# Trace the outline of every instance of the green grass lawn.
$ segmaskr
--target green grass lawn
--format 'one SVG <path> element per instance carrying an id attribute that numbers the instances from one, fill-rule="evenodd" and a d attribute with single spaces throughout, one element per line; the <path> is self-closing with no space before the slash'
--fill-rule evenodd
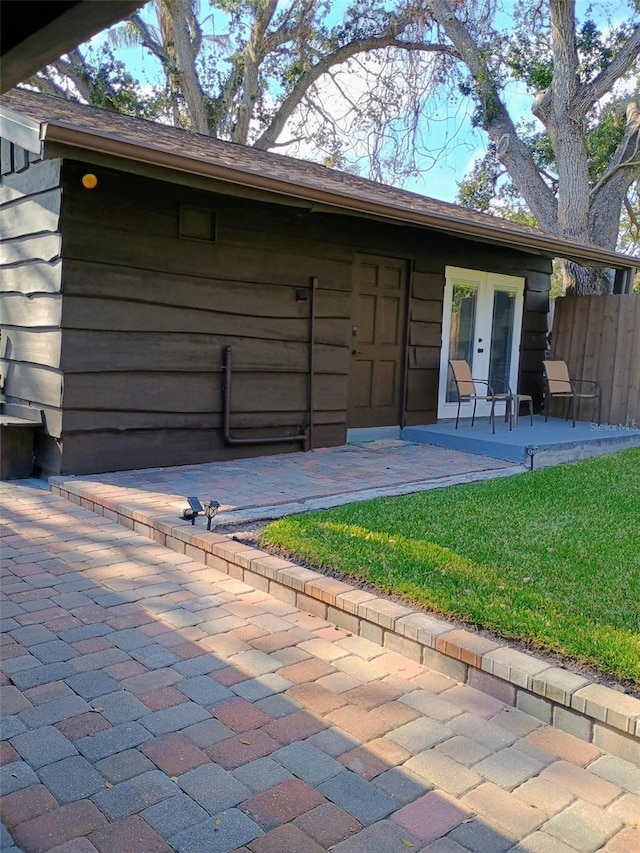
<path id="1" fill-rule="evenodd" d="M 451 615 L 505 637 L 518 638 L 537 648 L 556 651 L 576 660 L 593 664 L 604 672 L 640 683 L 640 448 L 601 458 L 482 483 L 442 489 L 398 498 L 384 498 L 320 512 L 288 517 L 267 526 L 261 544 L 274 546 L 313 565 L 358 578 L 440 614 Z"/>

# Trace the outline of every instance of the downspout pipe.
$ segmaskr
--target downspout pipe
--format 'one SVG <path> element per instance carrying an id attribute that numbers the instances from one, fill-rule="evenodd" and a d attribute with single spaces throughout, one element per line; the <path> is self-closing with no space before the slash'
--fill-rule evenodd
<path id="1" fill-rule="evenodd" d="M 314 387 L 315 365 L 315 310 L 316 294 L 318 283 L 318 277 L 312 277 L 310 281 L 310 298 L 309 321 L 309 351 L 308 370 L 309 374 L 308 385 L 308 442 L 305 449 L 314 450 Z"/>
<path id="2" fill-rule="evenodd" d="M 413 282 L 415 266 L 415 260 L 412 259 L 408 265 L 408 276 L 406 302 L 404 337 L 404 352 L 402 386 L 402 401 L 400 419 L 400 428 L 404 429 L 407 424 L 408 386 L 410 359 L 410 334 L 411 308 L 413 293 Z"/>
<path id="3" fill-rule="evenodd" d="M 631 294 L 633 291 L 633 285 L 636 272 L 636 268 L 627 268 L 625 269 L 619 269 L 615 271 L 615 275 L 613 289 L 613 294 Z"/>
<path id="4" fill-rule="evenodd" d="M 232 346 L 225 346 L 223 350 L 224 378 L 223 407 L 223 435 L 225 443 L 231 446 L 241 446 L 298 442 L 302 443 L 306 451 L 308 444 L 308 431 L 294 435 L 280 436 L 262 436 L 237 438 L 231 435 L 231 394 L 232 372 Z"/>

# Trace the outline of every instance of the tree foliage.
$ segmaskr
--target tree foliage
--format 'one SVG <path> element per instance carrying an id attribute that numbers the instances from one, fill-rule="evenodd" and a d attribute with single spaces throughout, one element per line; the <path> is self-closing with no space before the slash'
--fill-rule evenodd
<path id="1" fill-rule="evenodd" d="M 420 0 L 351 0 L 338 15 L 328 0 L 164 0 L 155 0 L 153 22 L 144 11 L 111 32 L 111 45 L 95 58 L 87 48 L 75 51 L 73 57 L 65 57 L 32 81 L 39 89 L 65 91 L 95 104 L 97 93 L 90 90 L 93 83 L 102 86 L 98 71 L 102 65 L 108 70 L 102 75 L 109 91 L 100 95 L 107 105 L 115 102 L 128 113 L 156 118 L 218 138 L 267 149 L 298 143 L 328 165 L 361 168 L 372 176 L 397 181 L 417 172 L 416 158 L 424 147 L 421 138 L 429 124 L 425 104 L 429 96 L 451 81 L 455 51 L 442 40 L 433 37 L 433 17 Z M 161 92 L 135 83 L 114 54 L 137 45 L 158 63 L 165 83 Z"/>
<path id="2" fill-rule="evenodd" d="M 506 40 L 501 68 L 495 70 L 492 83 L 505 112 L 490 115 L 482 108 L 478 94 L 485 84 L 483 77 L 472 77 L 467 87 L 478 103 L 475 120 L 489 133 L 489 147 L 460 185 L 459 200 L 465 205 L 512 214 L 526 205 L 539 227 L 614 249 L 622 216 L 626 214 L 640 175 L 640 112 L 638 108 L 638 53 L 640 45 L 638 14 L 632 14 L 623 24 L 598 26 L 591 18 L 578 22 L 572 0 L 547 0 L 546 4 L 523 1 L 518 5 L 511 37 Z M 530 96 L 535 119 L 512 123 L 507 113 L 506 82 L 512 78 L 524 85 Z M 611 280 L 597 272 L 587 272 L 567 263 L 564 268 L 565 284 L 576 292 L 607 292 Z M 620 248 L 637 252 L 639 244 L 627 241 Z"/>
<path id="3" fill-rule="evenodd" d="M 640 177 L 640 109 L 638 105 L 638 54 L 640 47 L 640 9 L 636 0 L 624 0 L 626 18 L 609 24 L 602 9 L 591 9 L 579 20 L 575 0 L 508 0 L 513 15 L 507 17 L 498 0 L 348 0 L 342 6 L 322 0 L 154 0 L 155 18 L 140 12 L 115 30 L 109 43 L 97 51 L 78 49 L 30 81 L 44 90 L 65 93 L 108 108 L 176 124 L 196 132 L 264 149 L 299 145 L 297 153 L 395 183 L 422 172 L 442 154 L 431 144 L 430 133 L 437 109 L 472 104 L 472 123 L 487 136 L 486 152 L 460 186 L 460 200 L 464 204 L 509 215 L 526 215 L 547 231 L 615 249 L 622 216 L 629 216 L 629 196 Z M 123 65 L 120 50 L 135 45 L 158 64 L 163 84 L 141 85 Z M 608 280 L 600 273 L 565 265 L 565 282 L 580 292 L 607 290 Z M 532 115 L 523 120 L 511 114 L 514 84 L 530 94 Z"/>

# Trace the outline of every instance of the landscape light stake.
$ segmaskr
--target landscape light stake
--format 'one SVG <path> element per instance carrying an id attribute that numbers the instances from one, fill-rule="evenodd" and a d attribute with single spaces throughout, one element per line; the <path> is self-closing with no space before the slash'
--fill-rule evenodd
<path id="1" fill-rule="evenodd" d="M 195 520 L 200 513 L 204 512 L 204 509 L 200 501 L 197 497 L 187 497 L 186 499 L 190 507 L 184 509 L 182 515 L 183 519 L 191 521 L 192 526 L 195 525 Z"/>
<path id="2" fill-rule="evenodd" d="M 220 505 L 218 501 L 211 500 L 207 506 L 204 511 L 207 518 L 207 530 L 210 531 L 211 529 L 211 524 L 213 519 L 216 515 L 219 509 Z"/>
<path id="3" fill-rule="evenodd" d="M 533 471 L 534 469 L 534 457 L 538 451 L 538 447 L 534 446 L 526 446 L 526 452 L 529 458 L 530 464 L 530 470 Z"/>
<path id="4" fill-rule="evenodd" d="M 189 507 L 184 509 L 182 515 L 183 519 L 191 521 L 192 526 L 195 525 L 195 519 L 203 512 L 207 519 L 207 530 L 211 531 L 211 524 L 213 519 L 216 515 L 220 507 L 220 503 L 214 500 L 210 500 L 206 508 L 197 497 L 186 497 Z"/>

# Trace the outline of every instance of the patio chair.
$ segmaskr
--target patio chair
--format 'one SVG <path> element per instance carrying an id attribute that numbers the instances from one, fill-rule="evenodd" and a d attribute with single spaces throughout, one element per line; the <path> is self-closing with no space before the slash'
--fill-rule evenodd
<path id="1" fill-rule="evenodd" d="M 452 372 L 458 395 L 458 405 L 455 428 L 458 429 L 461 402 L 474 402 L 471 426 L 474 426 L 477 401 L 491 401 L 490 422 L 495 435 L 495 406 L 497 402 L 505 402 L 505 421 L 508 420 L 510 429 L 512 429 L 511 409 L 513 398 L 510 388 L 507 393 L 495 393 L 488 381 L 473 378 L 469 365 L 466 360 L 449 360 L 449 365 Z M 487 394 L 477 394 L 476 384 L 487 386 Z"/>
<path id="2" fill-rule="evenodd" d="M 543 362 L 545 385 L 545 423 L 548 419 L 552 398 L 557 397 L 566 399 L 568 402 L 565 420 L 568 420 L 571 413 L 573 428 L 576 424 L 575 411 L 575 402 L 584 399 L 590 399 L 594 401 L 594 412 L 597 405 L 597 423 L 600 424 L 601 414 L 601 389 L 598 381 L 571 379 L 565 360 L 551 360 Z M 591 386 L 592 390 L 588 391 L 577 390 L 576 386 Z"/>

